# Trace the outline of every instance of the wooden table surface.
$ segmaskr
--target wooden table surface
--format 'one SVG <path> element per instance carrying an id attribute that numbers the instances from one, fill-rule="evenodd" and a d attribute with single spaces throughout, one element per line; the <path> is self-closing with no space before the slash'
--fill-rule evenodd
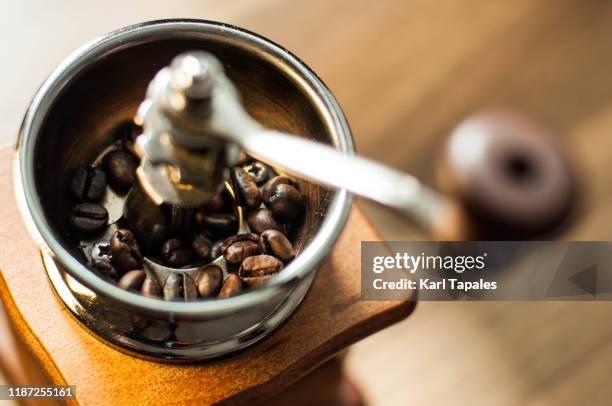
<path id="1" fill-rule="evenodd" d="M 281 43 L 306 61 L 332 89 L 349 118 L 359 152 L 415 174 L 433 185 L 433 164 L 441 142 L 452 127 L 467 114 L 483 108 L 512 108 L 522 110 L 555 126 L 574 159 L 581 175 L 581 214 L 563 238 L 574 239 L 611 239 L 612 223 L 608 208 L 612 200 L 612 2 L 565 0 L 553 2 L 542 0 L 510 1 L 503 0 L 383 1 L 272 0 L 246 1 L 108 1 L 94 4 L 65 0 L 52 2 L 15 0 L 3 6 L 0 28 L 4 53 L 12 58 L 0 65 L 0 90 L 9 97 L 0 106 L 0 128 L 4 143 L 13 139 L 31 95 L 50 69 L 80 43 L 116 27 L 148 19 L 181 16 L 221 20 L 248 28 Z M 612 388 L 608 384 L 612 362 L 612 307 L 607 303 L 558 303 L 524 304 L 500 303 L 443 304 L 423 303 L 414 318 L 358 345 L 349 357 L 351 369 L 375 404 L 403 404 L 407 399 L 419 404 L 608 404 L 612 398 Z M 397 239 L 425 237 L 410 224 L 374 206 L 368 206 L 368 212 L 385 237 Z"/>

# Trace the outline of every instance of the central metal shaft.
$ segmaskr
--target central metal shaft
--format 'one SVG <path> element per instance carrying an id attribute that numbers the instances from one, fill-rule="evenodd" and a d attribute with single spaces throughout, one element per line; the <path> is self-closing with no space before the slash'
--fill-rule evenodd
<path id="1" fill-rule="evenodd" d="M 137 175 L 143 189 L 157 205 L 163 203 L 185 207 L 194 207 L 202 204 L 219 192 L 228 176 L 228 169 L 238 157 L 240 149 L 237 145 L 223 137 L 215 127 L 214 122 L 220 119 L 215 108 L 215 98 L 229 94 L 237 99 L 237 94 L 227 78 L 219 61 L 210 54 L 197 51 L 179 55 L 172 61 L 171 65 L 161 70 L 148 87 L 146 98 L 141 104 L 138 113 L 138 120 L 142 121 L 143 135 L 137 139 L 136 147 L 142 158 Z"/>

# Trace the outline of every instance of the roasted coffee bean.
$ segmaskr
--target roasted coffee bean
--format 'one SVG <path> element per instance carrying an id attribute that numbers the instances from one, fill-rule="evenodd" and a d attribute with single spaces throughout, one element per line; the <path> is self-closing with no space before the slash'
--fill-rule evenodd
<path id="1" fill-rule="evenodd" d="M 217 295 L 221 287 L 223 279 L 223 273 L 220 267 L 213 264 L 209 264 L 201 270 L 196 279 L 196 285 L 199 293 L 201 297 L 211 297 Z"/>
<path id="2" fill-rule="evenodd" d="M 242 168 L 233 168 L 232 175 L 233 184 L 238 197 L 239 204 L 249 209 L 257 209 L 261 204 L 261 195 L 258 186 L 250 175 Z"/>
<path id="3" fill-rule="evenodd" d="M 261 185 L 268 179 L 269 175 L 269 168 L 264 164 L 260 162 L 253 162 L 242 167 L 251 177 L 257 185 Z"/>
<path id="4" fill-rule="evenodd" d="M 262 252 L 260 243 L 251 241 L 240 241 L 235 243 L 228 247 L 224 254 L 224 258 L 225 258 L 227 262 L 238 265 L 247 257 L 260 254 Z"/>
<path id="5" fill-rule="evenodd" d="M 97 203 L 101 201 L 104 195 L 107 185 L 105 172 L 101 169 L 97 167 L 92 168 L 83 168 L 76 170 L 70 180 L 69 187 L 72 196 L 78 201 L 84 201 Z"/>
<path id="6" fill-rule="evenodd" d="M 99 204 L 93 203 L 82 203 L 75 206 L 72 210 L 69 221 L 70 224 L 73 229 L 83 236 L 93 236 L 104 231 L 107 225 L 109 215 L 106 209 Z"/>
<path id="7" fill-rule="evenodd" d="M 167 241 L 162 245 L 161 252 L 162 257 L 166 263 L 168 265 L 172 267 L 181 267 L 186 265 L 190 263 L 192 259 L 192 251 L 180 240 L 175 238 Z"/>
<path id="8" fill-rule="evenodd" d="M 135 160 L 128 152 L 121 150 L 114 150 L 104 156 L 102 165 L 106 173 L 110 186 L 116 191 L 122 193 L 127 192 L 134 183 L 137 164 Z"/>
<path id="9" fill-rule="evenodd" d="M 117 270 L 108 259 L 104 258 L 96 258 L 92 260 L 92 267 L 101 272 L 109 278 L 113 280 L 117 280 L 119 276 L 119 272 Z"/>
<path id="10" fill-rule="evenodd" d="M 197 299 L 198 292 L 195 283 L 192 278 L 185 274 L 175 272 L 177 273 L 171 273 L 167 278 L 163 290 L 164 300 L 181 300 L 188 301 Z"/>
<path id="11" fill-rule="evenodd" d="M 302 194 L 294 187 L 287 184 L 278 184 L 270 194 L 265 202 L 267 206 L 273 213 L 275 217 L 282 221 L 287 221 L 295 219 L 304 209 L 304 204 Z"/>
<path id="12" fill-rule="evenodd" d="M 260 234 L 264 231 L 270 229 L 274 229 L 282 232 L 282 227 L 276 220 L 273 214 L 270 210 L 266 209 L 259 209 L 249 212 L 247 217 L 247 221 L 250 228 L 254 233 Z"/>
<path id="13" fill-rule="evenodd" d="M 267 203 L 278 185 L 283 184 L 291 185 L 292 183 L 290 179 L 284 176 L 276 176 L 267 181 L 262 190 L 262 198 L 264 203 Z"/>
<path id="14" fill-rule="evenodd" d="M 214 260 L 218 258 L 222 255 L 222 252 L 223 240 L 219 240 L 214 243 L 211 249 L 211 258 Z"/>
<path id="15" fill-rule="evenodd" d="M 159 253 L 164 242 L 168 240 L 168 226 L 164 223 L 155 223 L 151 228 L 145 239 L 148 239 L 147 245 L 145 248 L 145 255 L 153 255 Z"/>
<path id="16" fill-rule="evenodd" d="M 242 281 L 249 286 L 258 286 L 264 284 L 283 268 L 283 263 L 278 259 L 269 255 L 261 254 L 263 255 L 252 256 L 245 259 L 242 263 L 238 273 Z"/>
<path id="17" fill-rule="evenodd" d="M 241 234 L 237 234 L 230 237 L 226 239 L 222 242 L 221 249 L 220 253 L 224 254 L 229 247 L 234 244 L 241 241 L 251 241 L 255 242 L 259 244 L 260 242 L 260 238 L 257 234 L 253 233 L 245 233 Z"/>
<path id="18" fill-rule="evenodd" d="M 118 286 L 123 289 L 128 290 L 140 290 L 142 286 L 146 276 L 145 271 L 138 269 L 135 270 L 131 270 L 123 275 L 118 282 Z"/>
<path id="19" fill-rule="evenodd" d="M 136 124 L 130 120 L 120 125 L 115 131 L 115 139 L 121 140 L 125 149 L 132 154 L 134 158 L 138 159 L 140 158 L 135 148 L 135 142 L 137 137 L 142 134 L 142 127 Z"/>
<path id="20" fill-rule="evenodd" d="M 285 263 L 292 259 L 295 255 L 294 249 L 291 243 L 284 234 L 276 230 L 265 230 L 261 235 L 261 240 L 266 254 L 274 255 L 280 259 Z"/>
<path id="21" fill-rule="evenodd" d="M 134 235 L 130 230 L 124 229 L 119 229 L 114 232 L 111 238 L 110 243 L 111 258 L 114 265 L 125 271 L 138 268 L 140 266 L 142 258 L 139 247 Z"/>
<path id="22" fill-rule="evenodd" d="M 211 259 L 212 242 L 202 233 L 197 233 L 194 237 L 192 241 L 192 249 L 195 255 L 198 260 L 206 261 L 210 261 Z"/>
<path id="23" fill-rule="evenodd" d="M 226 214 L 220 213 L 206 214 L 202 211 L 197 211 L 195 214 L 195 222 L 199 229 L 219 238 L 225 238 L 237 232 L 238 228 L 238 220 L 234 214 Z"/>
<path id="24" fill-rule="evenodd" d="M 143 282 L 141 289 L 141 293 L 143 296 L 155 298 L 156 297 L 161 297 L 161 288 L 156 278 L 147 275 Z"/>
<path id="25" fill-rule="evenodd" d="M 212 197 L 204 206 L 204 211 L 207 213 L 225 213 L 233 211 L 232 200 L 228 193 L 226 189 Z"/>
<path id="26" fill-rule="evenodd" d="M 226 278 L 220 291 L 217 297 L 221 299 L 228 298 L 236 295 L 242 292 L 243 288 L 241 279 L 235 274 L 231 274 Z"/>

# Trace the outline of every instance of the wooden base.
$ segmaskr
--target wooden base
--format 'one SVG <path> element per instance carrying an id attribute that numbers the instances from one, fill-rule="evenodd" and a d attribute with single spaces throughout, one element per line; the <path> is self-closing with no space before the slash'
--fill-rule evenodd
<path id="1" fill-rule="evenodd" d="M 414 302 L 365 302 L 360 300 L 360 241 L 381 239 L 359 209 L 354 209 L 346 228 L 327 262 L 323 265 L 311 290 L 294 315 L 276 332 L 260 343 L 240 353 L 221 360 L 188 366 L 158 364 L 130 357 L 101 343 L 78 323 L 55 295 L 47 279 L 39 251 L 27 232 L 19 214 L 13 193 L 12 161 L 14 149 L 0 150 L 0 190 L 5 191 L 0 198 L 0 297 L 18 334 L 41 364 L 54 384 L 76 384 L 78 402 L 86 405 L 157 404 L 190 403 L 194 404 L 229 403 L 267 399 L 284 389 L 345 347 L 409 315 L 414 307 Z"/>
<path id="2" fill-rule="evenodd" d="M 343 371 L 343 356 L 335 356 L 313 371 L 277 395 L 265 402 L 267 406 L 282 406 L 286 405 L 297 406 L 324 405 L 333 406 L 363 406 L 365 401 L 360 391 Z"/>

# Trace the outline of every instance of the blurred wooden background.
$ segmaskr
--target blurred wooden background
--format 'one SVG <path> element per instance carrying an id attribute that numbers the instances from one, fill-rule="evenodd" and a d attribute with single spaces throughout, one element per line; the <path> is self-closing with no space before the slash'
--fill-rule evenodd
<path id="1" fill-rule="evenodd" d="M 0 17 L 0 41 L 3 57 L 0 67 L 0 144 L 12 143 L 30 98 L 49 72 L 70 52 L 86 41 L 118 27 L 150 19 L 180 17 L 220 20 L 253 30 L 287 47 L 309 64 L 332 89 L 349 118 L 359 152 L 434 182 L 432 167 L 441 141 L 456 123 L 471 112 L 482 108 L 505 107 L 522 110 L 555 125 L 574 158 L 582 177 L 582 215 L 563 238 L 580 239 L 610 239 L 612 187 L 612 3 L 604 1 L 561 0 L 554 2 L 542 0 L 508 1 L 473 0 L 415 1 L 239 0 L 231 1 L 173 0 L 83 2 L 75 0 L 4 0 Z M 349 369 L 374 405 L 430 404 L 505 405 L 611 404 L 612 387 L 608 384 L 612 371 L 612 303 L 554 303 L 421 303 L 412 318 L 356 345 L 349 356 Z M 411 224 L 367 203 L 368 213 L 387 239 L 425 239 Z"/>

